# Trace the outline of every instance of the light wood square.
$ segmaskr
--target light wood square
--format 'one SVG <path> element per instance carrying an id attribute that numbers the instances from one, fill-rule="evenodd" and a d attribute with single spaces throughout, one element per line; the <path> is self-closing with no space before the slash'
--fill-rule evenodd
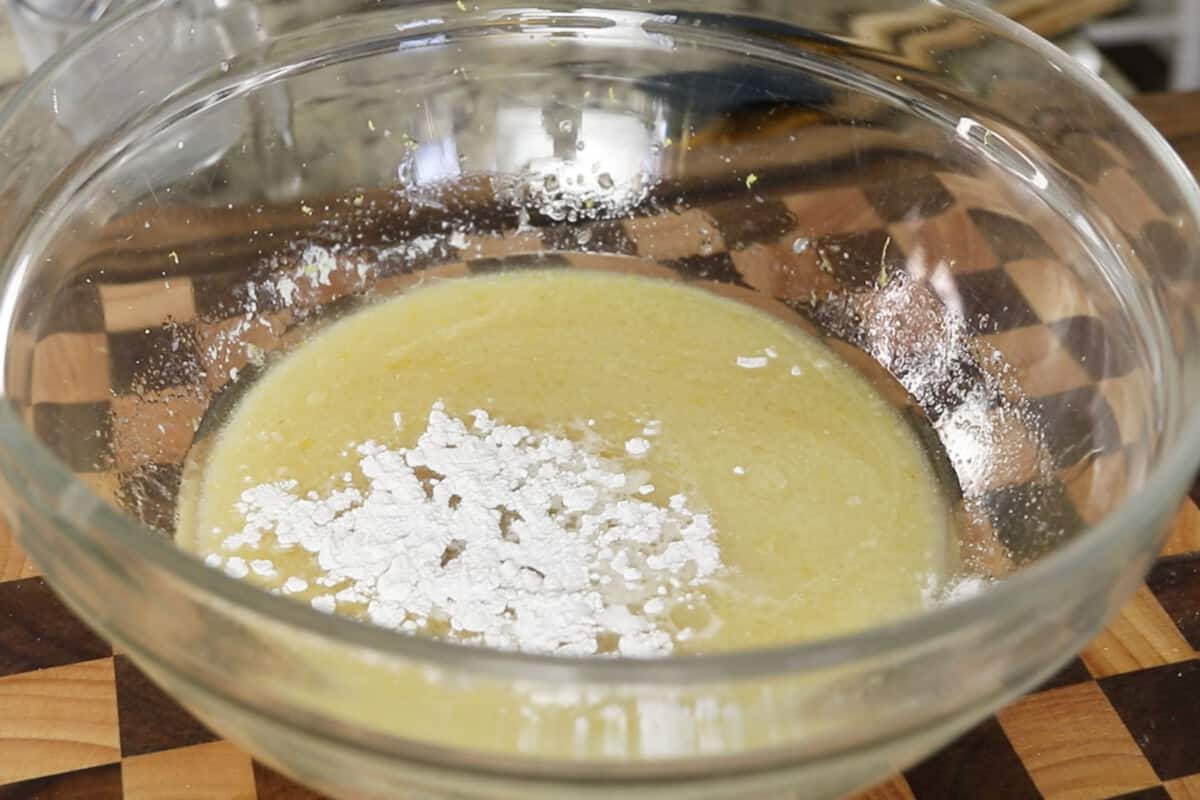
<path id="1" fill-rule="evenodd" d="M 1065 470 L 1060 477 L 1075 510 L 1084 521 L 1093 524 L 1098 522 L 1125 500 L 1130 486 L 1137 485 L 1139 481 L 1136 470 L 1131 468 L 1128 454 L 1123 451 L 1092 456 Z"/>
<path id="2" fill-rule="evenodd" d="M 814 239 L 826 236 L 877 230 L 885 225 L 860 189 L 853 187 L 849 188 L 826 189 L 815 192 L 792 195 L 782 198 L 784 204 L 797 220 L 797 234 Z"/>
<path id="3" fill-rule="evenodd" d="M 1098 685 L 1092 681 L 1029 696 L 999 713 L 998 720 L 1034 782 L 1047 800 L 1088 800 L 1119 795 L 1159 783 L 1155 773 Z"/>
<path id="4" fill-rule="evenodd" d="M 31 395 L 33 403 L 85 403 L 107 401 L 111 395 L 111 386 L 107 336 L 103 333 L 58 333 L 40 340 L 34 349 L 31 380 Z"/>
<path id="5" fill-rule="evenodd" d="M 1200 800 L 1200 775 L 1193 775 L 1165 782 L 1164 787 L 1172 800 Z"/>
<path id="6" fill-rule="evenodd" d="M 196 326 L 195 331 L 199 351 L 204 363 L 206 385 L 213 390 L 218 390 L 236 377 L 238 371 L 251 362 L 254 347 L 266 355 L 278 349 L 292 319 L 291 311 L 287 310 L 281 312 L 265 314 L 251 320 L 241 316 L 212 323 L 204 323 Z"/>
<path id="7" fill-rule="evenodd" d="M 1194 501 L 1189 498 L 1184 498 L 1176 515 L 1172 521 L 1171 526 L 1167 539 L 1161 552 L 1162 556 L 1168 556 L 1200 552 L 1200 511 Z"/>
<path id="8" fill-rule="evenodd" d="M 0 518 L 0 581 L 10 581 L 38 575 L 39 571 L 30 559 L 19 546 L 7 522 Z"/>
<path id="9" fill-rule="evenodd" d="M 731 254 L 731 259 L 747 284 L 772 297 L 784 300 L 798 300 L 823 299 L 830 293 L 838 290 L 840 285 L 834 276 L 822 270 L 818 263 L 815 243 L 799 254 L 795 253 L 790 244 L 785 246 L 777 243 L 755 243 Z"/>
<path id="10" fill-rule="evenodd" d="M 113 284 L 101 286 L 99 291 L 104 310 L 105 327 L 110 333 L 158 327 L 170 321 L 188 322 L 196 316 L 193 287 L 190 278 L 172 277 L 127 284 Z"/>
<path id="11" fill-rule="evenodd" d="M 999 265 L 999 260 L 977 226 L 962 206 L 954 206 L 943 213 L 920 221 L 896 223 L 888 227 L 888 231 L 908 256 L 910 271 L 919 267 L 924 274 L 931 274 L 943 265 L 956 274 L 992 269 Z"/>
<path id="12" fill-rule="evenodd" d="M 1007 192 L 997 191 L 995 184 L 967 174 L 948 172 L 937 172 L 936 177 L 956 199 L 959 205 L 969 209 L 980 209 L 1019 218 L 1023 216 L 1021 212 L 1010 200 Z"/>
<path id="13" fill-rule="evenodd" d="M 174 464 L 182 463 L 192 444 L 197 427 L 209 405 L 203 387 L 178 387 L 140 395 L 130 395 L 114 398 L 112 404 L 114 448 L 118 469 L 129 470 L 149 463 Z"/>
<path id="14" fill-rule="evenodd" d="M 1008 368 L 1006 377 L 1011 377 L 1026 397 L 1040 397 L 1079 388 L 1092 381 L 1073 354 L 1062 345 L 1056 335 L 1047 326 L 1031 325 L 1000 333 L 980 337 L 981 343 L 1001 354 L 1003 362 Z"/>
<path id="15" fill-rule="evenodd" d="M 120 757 L 120 749 L 113 659 L 108 658 L 0 678 L 0 785 L 116 762 Z"/>
<path id="16" fill-rule="evenodd" d="M 680 214 L 668 213 L 632 219 L 623 222 L 626 233 L 636 245 L 638 255 L 657 260 L 672 260 L 700 254 L 710 255 L 725 252 L 726 244 L 714 220 L 703 211 L 692 209 Z"/>
<path id="17" fill-rule="evenodd" d="M 1158 205 L 1146 192 L 1138 181 L 1129 171 L 1121 169 L 1111 169 L 1105 171 L 1097 183 L 1096 192 L 1106 198 L 1105 209 L 1119 226 L 1129 235 L 1138 235 L 1144 225 L 1152 221 L 1164 218 L 1164 213 Z"/>
<path id="18" fill-rule="evenodd" d="M 886 782 L 878 785 L 864 792 L 854 795 L 846 800 L 915 800 L 914 794 L 903 776 L 897 776 Z"/>
<path id="19" fill-rule="evenodd" d="M 1110 622 L 1103 632 L 1082 652 L 1081 657 L 1093 675 L 1100 678 L 1180 661 L 1194 657 L 1194 652 L 1150 590 L 1143 585 Z"/>
<path id="20" fill-rule="evenodd" d="M 253 800 L 257 797 L 251 757 L 228 742 L 220 741 L 128 758 L 122 762 L 122 774 L 125 800 Z"/>
<path id="21" fill-rule="evenodd" d="M 1145 438 L 1151 425 L 1151 407 L 1154 388 L 1148 384 L 1151 379 L 1143 370 L 1134 370 L 1121 377 L 1104 380 L 1098 384 L 1099 390 L 1106 400 L 1120 431 L 1120 440 L 1123 445 L 1128 445 Z"/>
<path id="22" fill-rule="evenodd" d="M 7 393 L 17 405 L 26 405 L 31 401 L 32 383 L 32 366 L 36 345 L 35 338 L 28 330 L 15 329 L 10 333 L 6 351 L 7 364 L 5 370 L 5 380 Z"/>
<path id="23" fill-rule="evenodd" d="M 1087 291 L 1080 280 L 1061 262 L 1051 259 L 1028 258 L 1009 262 L 1004 268 L 1008 276 L 1020 290 L 1027 303 L 1037 314 L 1042 321 L 1047 323 L 1078 316 L 1098 316 L 1099 310 L 1094 299 Z"/>

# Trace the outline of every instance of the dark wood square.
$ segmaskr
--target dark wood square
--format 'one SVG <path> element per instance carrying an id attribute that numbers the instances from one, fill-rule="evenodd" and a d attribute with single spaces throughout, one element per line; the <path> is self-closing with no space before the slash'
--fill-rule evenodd
<path id="1" fill-rule="evenodd" d="M 256 313 L 262 314 L 280 310 L 284 305 L 283 299 L 266 276 L 260 276 L 256 279 L 252 278 L 243 270 L 228 270 L 193 277 L 194 302 L 197 314 L 205 320 L 216 321 L 243 314 L 249 309 L 254 309 Z"/>
<path id="2" fill-rule="evenodd" d="M 256 761 L 252 764 L 257 795 L 257 800 L 327 800 L 326 796 L 317 793 L 291 780 Z"/>
<path id="3" fill-rule="evenodd" d="M 1192 648 L 1200 652 L 1200 552 L 1163 558 L 1155 565 L 1147 579 L 1147 585 Z"/>
<path id="4" fill-rule="evenodd" d="M 1094 133 L 1069 131 L 1062 136 L 1062 143 L 1068 145 L 1058 151 L 1056 155 L 1061 161 L 1064 167 L 1088 183 L 1096 183 L 1107 169 L 1116 166 L 1115 160 L 1111 157 L 1106 149 L 1099 144 Z"/>
<path id="5" fill-rule="evenodd" d="M 110 645 L 97 636 L 59 601 L 40 576 L 0 583 L 0 676 L 9 675 L 103 658 L 113 654 Z"/>
<path id="6" fill-rule="evenodd" d="M 953 798 L 976 800 L 1041 800 L 1040 794 L 996 718 L 989 718 L 936 754 L 906 772 L 905 776 L 916 800 L 949 800 Z"/>
<path id="7" fill-rule="evenodd" d="M 1061 542 L 1082 530 L 1084 526 L 1062 484 L 1056 481 L 1025 483 L 993 490 L 987 494 L 985 505 L 994 520 L 998 538 L 1015 562 L 1022 563 L 1033 560 L 1056 548 Z"/>
<path id="8" fill-rule="evenodd" d="M 33 405 L 33 426 L 35 435 L 74 472 L 92 472 L 105 470 L 112 462 L 112 436 L 110 406 L 105 402 L 64 404 L 56 403 L 41 403 Z"/>
<path id="9" fill-rule="evenodd" d="M 1077 657 L 1071 660 L 1068 664 L 1034 691 L 1035 693 L 1079 684 L 1092 680 L 1092 676 L 1081 659 Z"/>
<path id="10" fill-rule="evenodd" d="M 1075 357 L 1077 361 L 1093 380 L 1118 377 L 1126 374 L 1136 366 L 1136 359 L 1127 342 L 1123 338 L 1110 335 L 1104 323 L 1100 318 L 1092 316 L 1076 316 L 1054 322 L 1049 325 L 1063 344 Z"/>
<path id="11" fill-rule="evenodd" d="M 217 737 L 174 700 L 167 695 L 152 682 L 126 656 L 118 655 L 114 658 L 121 749 L 122 755 L 127 757 L 215 741 Z"/>
<path id="12" fill-rule="evenodd" d="M 111 764 L 102 766 L 34 779 L 0 787 L 0 800 L 123 800 L 124 794 L 120 764 Z"/>
<path id="13" fill-rule="evenodd" d="M 754 243 L 777 240 L 795 228 L 796 219 L 782 202 L 774 200 L 758 201 L 753 193 L 748 191 L 745 199 L 730 200 L 704 209 L 714 220 L 728 248 L 734 249 Z"/>
<path id="14" fill-rule="evenodd" d="M 890 278 L 906 268 L 907 258 L 900 244 L 883 229 L 822 237 L 816 246 L 819 256 L 824 258 L 835 279 L 841 284 L 856 288 L 872 287 L 880 281 L 882 270 Z"/>
<path id="15" fill-rule="evenodd" d="M 959 274 L 956 279 L 956 287 L 961 300 L 964 317 L 971 331 L 978 333 L 995 333 L 1041 322 L 1019 288 L 1002 268 Z"/>
<path id="16" fill-rule="evenodd" d="M 467 262 L 469 272 L 473 274 L 489 274 L 524 269 L 541 269 L 570 267 L 570 263 L 568 259 L 561 255 L 539 253 L 537 254 L 523 254 L 494 258 L 483 258 L 473 259 Z"/>
<path id="17" fill-rule="evenodd" d="M 1159 777 L 1164 780 L 1200 773 L 1200 660 L 1191 660 L 1104 678 L 1098 681 L 1106 695 Z"/>
<path id="18" fill-rule="evenodd" d="M 182 464 L 147 464 L 121 476 L 118 495 L 123 506 L 147 526 L 169 533 L 174 532 L 176 502 L 182 475 Z"/>
<path id="19" fill-rule="evenodd" d="M 955 199 L 934 174 L 928 174 L 864 187 L 864 194 L 881 219 L 888 223 L 936 216 L 954 205 Z"/>
<path id="20" fill-rule="evenodd" d="M 117 394 L 139 393 L 162 390 L 173 386 L 192 385 L 200 382 L 204 376 L 203 361 L 192 328 L 178 325 L 166 325 L 160 327 L 108 335 L 113 389 Z"/>
<path id="21" fill-rule="evenodd" d="M 604 221 L 583 225 L 559 225 L 541 230 L 541 240 L 547 250 L 569 252 L 583 250 L 587 252 L 632 255 L 637 254 L 637 246 L 620 221 Z"/>
<path id="22" fill-rule="evenodd" d="M 1140 187 L 1161 212 L 1165 219 L 1180 212 L 1183 207 L 1183 201 L 1180 194 L 1170 183 L 1153 180 L 1142 181 L 1134 174 L 1134 179 L 1138 181 Z M 1108 141 L 1107 148 L 1110 153 L 1116 148 L 1114 143 Z M 1117 159 L 1113 158 L 1114 165 Z"/>
<path id="23" fill-rule="evenodd" d="M 1056 254 L 1034 227 L 1012 216 L 982 209 L 970 209 L 969 215 L 1002 262 L 1012 261 L 1029 258 L 1055 258 Z"/>
<path id="24" fill-rule="evenodd" d="M 405 248 L 398 248 L 364 258 L 369 262 L 373 257 L 374 261 L 373 270 L 378 279 L 400 275 L 406 275 L 455 261 L 461 260 L 461 253 L 459 249 L 450 245 L 447 237 L 435 235 L 433 243 L 427 249 Z M 304 305 L 315 305 L 312 300 Z"/>
<path id="25" fill-rule="evenodd" d="M 1057 468 L 1064 468 L 1080 462 L 1092 454 L 1119 451 L 1122 447 L 1121 431 L 1110 406 L 1097 386 L 1089 384 L 1066 392 L 1028 399 L 1027 403 L 1042 432 L 1053 463 Z"/>
<path id="26" fill-rule="evenodd" d="M 917 386 L 917 394 L 923 410 L 934 423 L 943 416 L 959 408 L 972 394 L 972 390 L 985 384 L 985 376 L 977 363 L 964 354 L 954 354 L 945 360 L 945 369 L 931 379 L 926 375 L 912 380 L 909 385 Z M 897 369 L 897 376 L 903 383 L 910 372 L 904 369 Z M 997 396 L 994 401 L 997 405 L 1001 399 Z"/>
<path id="27" fill-rule="evenodd" d="M 99 332 L 104 330 L 103 306 L 97 286 L 93 284 L 85 284 L 62 289 L 52 292 L 44 308 L 40 309 L 34 330 L 38 339 L 57 333 L 66 332 Z"/>
<path id="28" fill-rule="evenodd" d="M 1143 226 L 1139 243 L 1134 250 L 1140 253 L 1150 270 L 1170 278 L 1177 278 L 1194 266 L 1191 262 L 1193 252 L 1179 230 L 1166 220 L 1155 220 Z"/>
<path id="29" fill-rule="evenodd" d="M 1110 800 L 1172 800 L 1170 794 L 1161 786 L 1154 786 L 1145 789 L 1120 795 L 1109 799 Z"/>
<path id="30" fill-rule="evenodd" d="M 695 255 L 663 262 L 690 279 L 709 280 L 749 287 L 734 261 L 728 253 L 718 253 L 709 255 Z"/>

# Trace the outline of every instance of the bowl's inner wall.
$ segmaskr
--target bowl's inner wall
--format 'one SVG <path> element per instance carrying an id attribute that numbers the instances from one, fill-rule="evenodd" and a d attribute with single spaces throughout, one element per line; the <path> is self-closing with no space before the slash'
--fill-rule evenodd
<path id="1" fill-rule="evenodd" d="M 1156 451 L 1147 338 L 1123 293 L 1049 195 L 1122 192 L 1122 217 L 1094 223 L 1162 248 L 1171 246 L 1170 212 L 1140 187 L 1120 148 L 1102 136 L 1068 130 L 1079 163 L 1046 165 L 1051 191 L 1041 192 L 1015 171 L 1005 122 L 959 115 L 961 98 L 943 96 L 948 123 L 882 94 L 869 73 L 830 56 L 835 44 L 788 32 L 791 63 L 725 49 L 718 40 L 688 39 L 686 19 L 659 31 L 619 20 L 605 28 L 566 24 L 469 28 L 433 37 L 402 31 L 374 37 L 372 47 L 330 52 L 320 65 L 248 86 L 245 77 L 270 65 L 223 64 L 172 107 L 196 106 L 168 123 L 166 112 L 96 149 L 51 223 L 31 226 L 24 253 L 36 265 L 19 285 L 6 363 L 6 392 L 38 437 L 93 488 L 154 529 L 173 531 L 178 486 L 187 455 L 268 359 L 355 304 L 435 279 L 534 266 L 621 269 L 703 284 L 822 333 L 902 408 L 946 467 L 961 522 L 964 568 L 998 576 L 1047 552 L 1104 515 L 1137 488 Z M 894 63 L 897 91 L 919 94 L 919 69 Z M 197 102 L 228 86 L 242 87 L 217 103 Z"/>

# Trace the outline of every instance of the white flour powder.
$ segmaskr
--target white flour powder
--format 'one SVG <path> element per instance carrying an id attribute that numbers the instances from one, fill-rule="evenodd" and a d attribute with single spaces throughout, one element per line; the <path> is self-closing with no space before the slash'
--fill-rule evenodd
<path id="1" fill-rule="evenodd" d="M 245 526 L 222 542 L 226 551 L 260 547 L 267 536 L 284 550 L 299 547 L 315 555 L 322 575 L 315 583 L 328 590 L 310 599 L 315 608 L 332 612 L 338 603 L 363 604 L 374 624 L 405 630 L 451 631 L 454 637 L 522 651 L 579 654 L 614 652 L 634 657 L 669 654 L 677 637 L 687 638 L 696 632 L 671 624 L 672 608 L 703 601 L 699 588 L 722 567 L 710 517 L 691 508 L 685 495 L 672 495 L 665 507 L 644 498 L 645 483 L 629 481 L 617 463 L 599 457 L 569 439 L 497 423 L 481 410 L 473 411 L 471 425 L 448 415 L 440 403 L 434 405 L 417 446 L 392 450 L 371 441 L 356 448 L 366 489 L 346 488 L 326 495 L 297 495 L 295 482 L 266 483 L 243 492 L 238 508 Z M 232 555 L 209 561 L 244 576 L 245 559 Z M 308 582 L 293 576 L 281 585 L 285 594 L 306 590 Z M 625 447 L 635 458 L 650 449 L 649 441 L 636 438 Z"/>

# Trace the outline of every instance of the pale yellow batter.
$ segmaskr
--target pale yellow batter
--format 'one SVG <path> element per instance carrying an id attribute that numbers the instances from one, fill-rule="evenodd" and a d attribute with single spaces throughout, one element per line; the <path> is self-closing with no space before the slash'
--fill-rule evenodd
<path id="1" fill-rule="evenodd" d="M 220 534 L 242 526 L 235 504 L 244 488 L 285 478 L 296 479 L 301 490 L 323 492 L 344 485 L 342 476 L 357 463 L 347 445 L 372 439 L 393 447 L 412 446 L 424 426 L 412 423 L 397 431 L 394 418 L 423 421 L 437 399 L 460 417 L 480 407 L 502 422 L 568 434 L 590 419 L 616 459 L 650 419 L 662 421 L 653 448 L 636 466 L 647 471 L 659 503 L 676 491 L 712 512 L 726 571 L 707 589 L 708 603 L 680 625 L 716 632 L 678 643 L 680 653 L 748 648 L 849 632 L 915 612 L 922 607 L 922 589 L 945 575 L 949 550 L 947 509 L 927 456 L 902 420 L 856 372 L 809 335 L 750 307 L 675 283 L 578 270 L 515 273 L 428 285 L 355 314 L 321 332 L 274 365 L 234 410 L 184 487 L 179 542 L 201 556 L 218 548 Z M 283 554 L 267 544 L 267 552 L 239 554 L 270 558 L 281 568 L 278 576 L 246 578 L 275 589 L 291 574 L 311 580 L 320 573 L 311 556 L 297 549 Z M 342 604 L 339 613 L 361 614 L 361 607 Z"/>

